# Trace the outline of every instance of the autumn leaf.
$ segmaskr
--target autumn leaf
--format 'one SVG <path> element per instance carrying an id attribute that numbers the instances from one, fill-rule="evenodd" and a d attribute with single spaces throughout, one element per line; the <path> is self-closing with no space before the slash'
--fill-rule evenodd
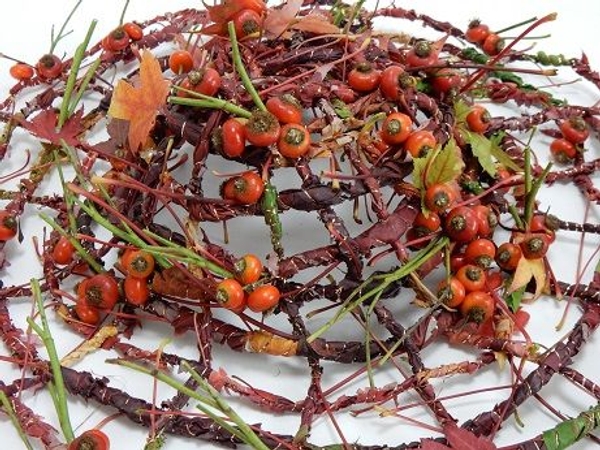
<path id="1" fill-rule="evenodd" d="M 430 151 L 424 158 L 415 158 L 413 161 L 413 182 L 418 189 L 425 189 L 433 184 L 446 183 L 456 180 L 461 174 L 465 165 L 462 159 L 461 152 L 455 141 L 451 138 L 441 150 L 437 151 Z"/>
<path id="2" fill-rule="evenodd" d="M 164 105 L 170 88 L 170 83 L 162 77 L 160 65 L 151 52 L 145 51 L 142 55 L 140 67 L 140 87 L 135 87 L 124 80 L 120 80 L 114 92 L 108 113 L 111 117 L 129 121 L 129 127 L 128 140 L 131 151 L 136 152 L 146 141 L 154 125 L 159 108 Z"/>
<path id="3" fill-rule="evenodd" d="M 536 285 L 534 299 L 539 297 L 547 286 L 547 276 L 545 263 L 543 258 L 533 259 L 528 259 L 524 257 L 521 257 L 515 270 L 511 284 L 508 291 L 509 294 L 513 293 L 526 286 L 533 279 Z"/>
<path id="4" fill-rule="evenodd" d="M 20 120 L 20 125 L 39 138 L 48 141 L 53 144 L 61 146 L 63 141 L 68 145 L 75 146 L 80 143 L 78 136 L 85 130 L 81 122 L 84 111 L 80 110 L 67 119 L 67 120 L 61 128 L 57 128 L 58 118 L 58 113 L 52 109 L 45 109 L 38 114 L 30 121 L 24 120 Z"/>

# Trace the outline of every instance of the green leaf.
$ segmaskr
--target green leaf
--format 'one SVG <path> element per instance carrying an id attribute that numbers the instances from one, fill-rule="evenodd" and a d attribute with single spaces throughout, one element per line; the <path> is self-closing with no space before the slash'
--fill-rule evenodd
<path id="1" fill-rule="evenodd" d="M 455 181 L 461 175 L 465 165 L 462 157 L 461 150 L 453 139 L 450 139 L 440 151 L 431 151 L 426 157 L 431 160 L 424 174 L 424 182 L 426 188 L 434 184 L 441 184 Z"/>
<path id="2" fill-rule="evenodd" d="M 334 110 L 340 119 L 347 119 L 353 116 L 352 112 L 345 103 L 341 100 L 336 98 L 337 99 L 333 99 L 332 104 Z"/>
<path id="3" fill-rule="evenodd" d="M 507 296 L 505 300 L 508 306 L 513 313 L 516 313 L 520 306 L 525 290 L 526 286 L 522 286 L 522 287 L 511 293 Z"/>
<path id="4" fill-rule="evenodd" d="M 416 188 L 420 190 L 424 190 L 425 188 L 423 181 L 423 175 L 426 169 L 429 159 L 427 156 L 420 158 L 413 158 L 413 171 L 412 173 L 413 183 Z M 432 150 L 428 154 L 434 153 Z"/>
<path id="5" fill-rule="evenodd" d="M 503 166 L 516 172 L 522 172 L 523 170 L 519 165 L 515 163 L 511 157 L 507 155 L 505 151 L 499 145 L 505 134 L 504 132 L 500 132 L 493 135 L 490 139 L 492 146 L 490 147 L 490 151 L 493 157 Z"/>
<path id="6" fill-rule="evenodd" d="M 495 163 L 492 157 L 492 142 L 482 134 L 472 132 L 465 130 L 461 130 L 466 142 L 471 146 L 472 153 L 478 160 L 481 166 L 490 176 L 495 177 L 497 170 Z"/>
<path id="7" fill-rule="evenodd" d="M 470 111 L 470 106 L 465 103 L 465 102 L 461 100 L 457 100 L 453 105 L 454 109 L 455 121 L 456 119 L 457 124 L 465 123 L 466 119 L 466 117 Z"/>

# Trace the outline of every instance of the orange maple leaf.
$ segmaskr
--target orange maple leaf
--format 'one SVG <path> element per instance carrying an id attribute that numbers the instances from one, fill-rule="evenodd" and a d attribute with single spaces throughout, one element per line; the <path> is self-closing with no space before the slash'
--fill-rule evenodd
<path id="1" fill-rule="evenodd" d="M 159 63 L 150 51 L 145 51 L 142 55 L 140 67 L 140 87 L 135 87 L 122 79 L 118 83 L 113 94 L 108 114 L 112 117 L 129 121 L 128 141 L 131 151 L 136 152 L 145 143 L 154 125 L 159 108 L 164 105 L 170 88 L 170 83 L 163 78 Z"/>

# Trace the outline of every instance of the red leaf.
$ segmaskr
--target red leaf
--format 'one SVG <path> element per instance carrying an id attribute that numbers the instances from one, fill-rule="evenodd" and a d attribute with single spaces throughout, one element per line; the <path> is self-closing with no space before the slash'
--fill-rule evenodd
<path id="1" fill-rule="evenodd" d="M 421 446 L 422 450 L 451 450 L 451 448 L 445 445 L 439 443 L 430 439 L 422 439 L 421 442 Z"/>
<path id="2" fill-rule="evenodd" d="M 465 429 L 457 427 L 455 424 L 444 426 L 444 434 L 450 444 L 452 449 L 461 450 L 497 450 L 497 447 L 489 440 L 485 438 L 477 436 L 471 432 Z"/>
<path id="3" fill-rule="evenodd" d="M 22 126 L 40 139 L 48 140 L 51 144 L 61 145 L 62 141 L 71 146 L 75 146 L 80 143 L 78 136 L 85 130 L 80 122 L 84 111 L 80 110 L 71 116 L 60 129 L 57 128 L 58 114 L 54 109 L 46 109 L 35 116 L 31 121 L 23 120 L 20 123 Z"/>

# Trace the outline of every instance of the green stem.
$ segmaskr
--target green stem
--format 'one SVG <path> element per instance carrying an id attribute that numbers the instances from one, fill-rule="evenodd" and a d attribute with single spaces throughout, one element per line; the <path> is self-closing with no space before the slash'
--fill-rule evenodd
<path id="1" fill-rule="evenodd" d="M 174 96 L 168 97 L 168 102 L 172 104 L 202 108 L 215 109 L 223 110 L 240 117 L 247 118 L 251 118 L 251 112 L 230 102 L 201 94 L 177 86 L 173 86 L 176 90 L 188 93 L 189 94 L 195 94 L 196 98 L 197 99 Z"/>
<path id="2" fill-rule="evenodd" d="M 533 22 L 537 20 L 537 17 L 534 17 L 523 21 L 516 24 L 511 25 L 502 29 L 495 31 L 495 34 L 500 34 L 504 32 L 509 31 L 514 29 L 528 24 Z"/>
<path id="3" fill-rule="evenodd" d="M 352 25 L 359 12 L 366 0 L 359 0 L 352 6 L 352 10 L 343 31 L 344 34 L 349 34 Z"/>
<path id="4" fill-rule="evenodd" d="M 528 195 L 531 189 L 532 182 L 531 163 L 531 148 L 527 145 L 524 150 L 524 184 L 525 194 Z"/>
<path id="5" fill-rule="evenodd" d="M 514 204 L 510 204 L 508 208 L 509 208 L 509 212 L 515 223 L 516 228 L 523 230 L 525 229 L 523 221 L 520 216 L 517 208 Z"/>
<path id="6" fill-rule="evenodd" d="M 40 213 L 39 217 L 56 231 L 63 236 L 69 240 L 74 247 L 77 252 L 83 259 L 95 272 L 100 273 L 105 272 L 104 268 L 93 258 L 89 254 L 77 239 L 72 236 L 52 219 L 44 213 Z"/>
<path id="7" fill-rule="evenodd" d="M 119 26 L 122 26 L 123 24 L 125 15 L 129 5 L 130 0 L 126 0 L 125 3 L 125 4 L 121 13 L 119 21 Z"/>
<path id="8" fill-rule="evenodd" d="M 153 245 L 149 243 L 130 228 L 127 224 L 122 221 L 122 225 L 127 228 L 126 232 L 106 219 L 92 206 L 87 204 L 79 199 L 75 199 L 78 205 L 97 223 L 122 240 L 148 252 L 153 254 L 158 264 L 162 267 L 170 267 L 169 258 L 182 262 L 186 262 L 209 270 L 215 274 L 225 278 L 231 278 L 233 274 L 220 266 L 197 254 L 191 250 L 173 243 L 147 230 L 142 231 L 148 237 L 158 241 L 166 247 Z"/>
<path id="9" fill-rule="evenodd" d="M 233 21 L 229 21 L 228 24 L 228 31 L 232 48 L 232 56 L 234 64 L 245 88 L 252 98 L 256 106 L 262 111 L 266 111 L 266 107 L 253 85 L 243 64 L 240 53 L 237 38 Z"/>
<path id="10" fill-rule="evenodd" d="M 57 127 L 60 129 L 69 117 L 69 110 L 71 110 L 71 97 L 75 88 L 78 74 L 82 62 L 85 57 L 85 53 L 92 36 L 94 30 L 97 24 L 97 20 L 93 20 L 90 25 L 83 41 L 77 48 L 72 61 L 71 68 L 67 81 L 63 98 L 60 108 Z M 81 89 L 85 89 L 84 85 Z"/>
<path id="11" fill-rule="evenodd" d="M 66 389 L 65 388 L 60 361 L 48 323 L 42 299 L 41 291 L 39 283 L 36 279 L 31 279 L 32 296 L 36 302 L 42 324 L 41 328 L 31 317 L 26 318 L 29 325 L 39 336 L 42 340 L 46 348 L 50 362 L 50 366 L 53 378 L 50 382 L 55 390 L 55 394 L 53 397 L 61 428 L 67 442 L 71 442 L 74 438 L 74 434 L 72 428 L 68 410 Z"/>
<path id="12" fill-rule="evenodd" d="M 218 409 L 222 412 L 234 422 L 245 437 L 244 441 L 253 448 L 257 450 L 270 450 L 255 433 L 252 429 L 229 405 L 220 395 L 216 389 L 214 388 L 191 367 L 187 361 L 182 361 L 182 368 L 189 373 L 198 384 L 212 399 L 216 404 Z"/>
<path id="13" fill-rule="evenodd" d="M 530 223 L 532 218 L 535 205 L 535 200 L 536 196 L 552 166 L 552 163 L 548 163 L 541 174 L 532 185 L 531 189 L 527 193 L 525 208 L 524 213 L 524 218 L 526 226 L 528 227 Z"/>
<path id="14" fill-rule="evenodd" d="M 6 395 L 3 391 L 0 391 L 0 402 L 5 412 L 9 417 L 14 426 L 17 431 L 27 450 L 34 450 L 34 449 L 23 429 L 16 415 L 15 411 Z"/>
<path id="15" fill-rule="evenodd" d="M 77 228 L 76 219 L 73 214 L 73 197 L 70 192 L 68 192 L 64 189 L 65 185 L 65 180 L 64 175 L 61 164 L 59 164 L 59 158 L 57 153 L 55 150 L 54 154 L 55 166 L 56 166 L 60 182 L 60 184 L 63 188 L 65 205 L 71 234 L 75 234 Z"/>
<path id="16" fill-rule="evenodd" d="M 105 362 L 122 366 L 150 376 L 158 380 L 175 389 L 182 394 L 200 402 L 196 407 L 233 435 L 248 443 L 252 440 L 246 432 L 242 429 L 244 425 L 249 429 L 248 425 L 234 413 L 237 420 L 233 419 L 238 428 L 233 426 L 213 411 L 206 407 L 205 405 L 221 411 L 222 406 L 226 405 L 230 413 L 234 411 L 220 398 L 218 402 L 205 387 L 208 385 L 195 371 L 187 369 L 191 366 L 182 361 L 182 367 L 189 371 L 192 376 L 199 381 L 200 386 L 209 396 L 202 395 L 196 391 L 187 387 L 167 374 L 156 369 L 149 368 L 130 361 L 112 359 Z M 251 444 L 258 444 L 256 448 L 268 450 L 256 436 L 256 441 Z M 215 397 L 219 398 L 218 392 Z"/>
<path id="17" fill-rule="evenodd" d="M 77 2 L 70 12 L 60 29 L 58 35 L 54 36 L 53 30 L 52 28 L 51 40 L 51 44 L 49 52 L 51 54 L 53 54 L 55 48 L 58 43 L 62 38 L 66 36 L 65 31 L 67 25 L 82 2 L 84 0 L 78 0 Z"/>
<path id="18" fill-rule="evenodd" d="M 344 302 L 334 317 L 307 338 L 307 342 L 310 344 L 357 307 L 368 300 L 373 299 L 368 312 L 371 312 L 382 294 L 389 285 L 400 280 L 416 270 L 448 244 L 448 238 L 444 237 L 430 243 L 427 247 L 418 253 L 403 266 L 390 273 L 381 275 L 372 276 L 366 280 L 353 291 Z M 361 294 L 363 290 L 373 283 L 380 283 L 365 293 Z"/>
<path id="19" fill-rule="evenodd" d="M 77 106 L 80 102 L 86 92 L 87 87 L 96 73 L 97 68 L 99 67 L 102 61 L 99 57 L 90 65 L 77 91 L 75 98 L 71 103 L 67 114 L 69 118 L 74 113 Z"/>

